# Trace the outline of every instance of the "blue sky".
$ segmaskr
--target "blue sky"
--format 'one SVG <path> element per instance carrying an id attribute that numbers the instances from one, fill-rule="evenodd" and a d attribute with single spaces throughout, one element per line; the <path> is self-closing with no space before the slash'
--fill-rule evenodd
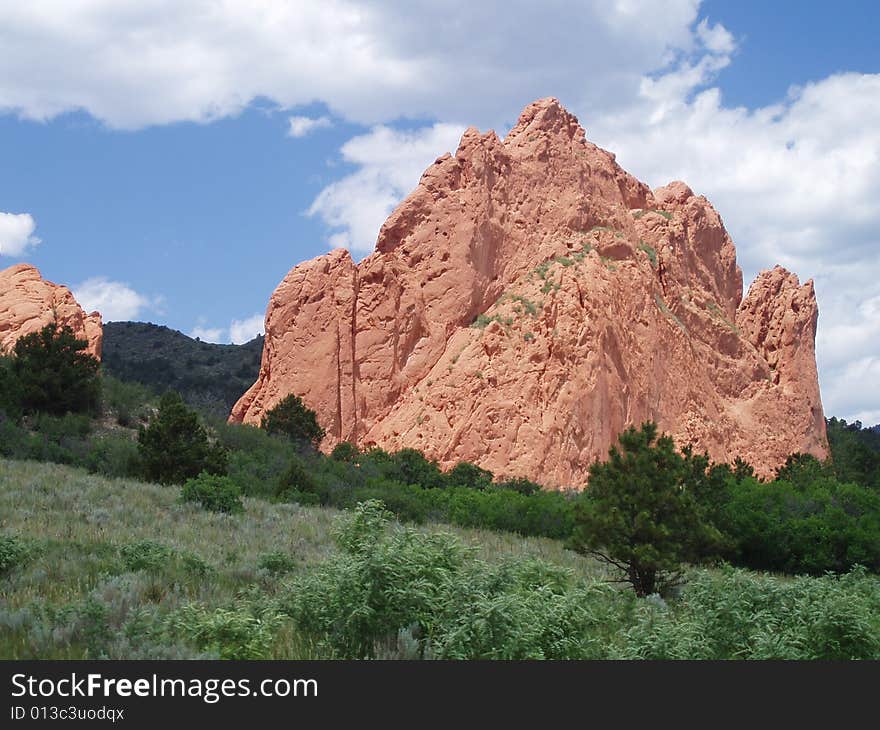
<path id="1" fill-rule="evenodd" d="M 131 0 L 123 5 L 106 0 L 34 0 L 0 8 L 0 268 L 24 259 L 37 265 L 47 278 L 71 286 L 81 300 L 113 318 L 145 319 L 223 342 L 255 334 L 271 291 L 292 265 L 342 243 L 359 258 L 370 250 L 382 220 L 433 158 L 454 147 L 465 124 L 506 131 L 524 105 L 538 97 L 554 95 L 580 117 L 590 139 L 614 151 L 625 168 L 655 186 L 680 177 L 715 203 L 736 242 L 747 284 L 758 270 L 779 263 L 816 282 L 821 312 L 818 345 L 823 397 L 828 413 L 880 422 L 880 268 L 876 190 L 880 180 L 880 59 L 873 34 L 880 25 L 877 3 L 729 2 L 695 0 L 594 2 L 468 2 L 354 3 L 344 0 L 290 4 L 272 0 L 220 4 L 209 1 Z"/>
<path id="2" fill-rule="evenodd" d="M 124 282 L 153 303 L 142 308 L 139 315 L 190 333 L 202 316 L 207 327 L 263 310 L 271 290 L 294 263 L 326 251 L 324 228 L 318 219 L 303 215 L 319 191 L 345 168 L 341 165 L 327 166 L 342 142 L 359 128 L 342 124 L 327 134 L 312 134 L 307 141 L 287 138 L 288 114 L 257 108 L 210 124 L 178 123 L 132 132 L 108 129 L 82 112 L 63 115 L 49 122 L 21 121 L 12 116 L 0 117 L 0 151 L 8 173 L 0 178 L 0 198 L 6 211 L 28 211 L 38 223 L 35 233 L 42 241 L 21 257 L 38 266 L 47 279 L 76 285 L 97 275 Z"/>
<path id="3" fill-rule="evenodd" d="M 806 0 L 712 0 L 701 5 L 701 14 L 721 23 L 738 39 L 738 50 L 733 63 L 719 74 L 718 82 L 728 104 L 753 107 L 771 104 L 784 97 L 791 86 L 819 80 L 837 72 L 854 71 L 873 73 L 880 71 L 880 54 L 877 50 L 877 25 L 880 14 L 876 3 L 869 0 L 844 0 L 835 4 Z"/>

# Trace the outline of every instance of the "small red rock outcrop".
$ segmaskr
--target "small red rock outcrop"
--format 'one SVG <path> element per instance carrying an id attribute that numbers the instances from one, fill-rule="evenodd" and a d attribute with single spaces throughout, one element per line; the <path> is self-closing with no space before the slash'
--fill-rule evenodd
<path id="1" fill-rule="evenodd" d="M 71 327 L 77 337 L 89 341 L 88 352 L 100 359 L 103 334 L 101 315 L 97 312 L 86 314 L 67 287 L 44 280 L 36 268 L 28 264 L 18 264 L 0 271 L 0 352 L 10 352 L 19 337 L 39 330 L 53 321 Z"/>
<path id="2" fill-rule="evenodd" d="M 345 440 L 389 449 L 418 448 L 447 468 L 464 459 L 503 475 L 525 476 L 547 485 L 582 487 L 591 461 L 602 458 L 623 428 L 652 418 L 681 445 L 692 444 L 722 462 L 741 457 L 768 475 L 794 451 L 826 456 L 827 444 L 814 355 L 817 308 L 813 287 L 778 267 L 759 276 L 745 298 L 734 246 L 712 204 L 679 181 L 653 191 L 618 166 L 613 155 L 586 141 L 582 127 L 554 98 L 531 103 L 505 139 L 470 128 L 464 134 L 456 154 L 440 156 L 381 228 L 375 252 L 357 264 L 341 249 L 294 267 L 273 294 L 266 314 L 266 340 L 259 379 L 234 407 L 230 420 L 253 423 L 289 392 L 302 396 L 327 430 L 323 449 Z"/>

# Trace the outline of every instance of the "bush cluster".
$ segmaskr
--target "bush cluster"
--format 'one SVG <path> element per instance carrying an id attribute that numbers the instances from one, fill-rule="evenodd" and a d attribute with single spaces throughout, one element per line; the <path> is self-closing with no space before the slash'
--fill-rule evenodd
<path id="1" fill-rule="evenodd" d="M 669 603 L 655 594 L 643 599 L 600 583 L 577 581 L 566 571 L 536 559 L 517 559 L 495 564 L 484 563 L 451 535 L 429 535 L 392 523 L 381 502 L 362 503 L 342 521 L 337 537 L 341 552 L 310 573 L 295 580 L 279 600 L 279 610 L 293 619 L 298 628 L 317 637 L 323 646 L 339 658 L 365 658 L 389 655 L 388 647 L 408 646 L 409 657 L 460 659 L 594 659 L 598 658 L 689 659 L 845 659 L 880 658 L 880 585 L 861 568 L 841 576 L 807 577 L 787 580 L 731 568 L 721 571 L 694 571 L 678 599 Z"/>
<path id="2" fill-rule="evenodd" d="M 11 536 L 0 535 L 0 577 L 16 567 L 24 560 L 27 554 L 27 550 L 20 540 Z"/>
<path id="3" fill-rule="evenodd" d="M 181 501 L 198 503 L 206 510 L 225 513 L 235 513 L 242 512 L 244 508 L 241 499 L 241 492 L 237 484 L 228 477 L 203 472 L 196 477 L 188 480 L 183 486 L 181 492 Z"/>
<path id="4" fill-rule="evenodd" d="M 844 572 L 859 564 L 875 572 L 880 572 L 880 491 L 853 483 L 841 483 L 827 467 L 811 456 L 798 455 L 791 458 L 772 482 L 761 482 L 753 476 L 737 476 L 724 466 L 716 468 L 725 477 L 718 486 L 710 508 L 715 524 L 729 539 L 730 547 L 726 557 L 733 563 L 751 568 L 797 574 L 821 575 L 827 571 Z"/>
<path id="5" fill-rule="evenodd" d="M 408 448 L 392 454 L 379 449 L 372 449 L 362 454 L 347 444 L 345 459 L 328 458 L 316 453 L 302 453 L 292 457 L 270 498 L 349 509 L 359 502 L 378 498 L 400 519 L 417 523 L 442 522 L 464 526 L 515 532 L 524 535 L 564 539 L 570 535 L 573 525 L 574 495 L 561 492 L 541 490 L 539 486 L 524 479 L 494 482 L 491 472 L 464 462 L 445 473 L 418 451 Z"/>
<path id="6" fill-rule="evenodd" d="M 589 640 L 580 629 L 590 623 L 590 610 L 581 591 L 569 591 L 570 577 L 564 570 L 539 561 L 514 561 L 492 566 L 474 558 L 473 552 L 450 535 L 425 533 L 390 523 L 391 516 L 377 500 L 359 504 L 350 517 L 342 519 L 337 538 L 342 554 L 295 581 L 279 603 L 282 611 L 293 618 L 299 628 L 318 636 L 338 658 L 375 658 L 384 644 L 395 641 L 402 631 L 416 642 L 419 657 L 486 659 L 571 658 L 590 654 Z"/>

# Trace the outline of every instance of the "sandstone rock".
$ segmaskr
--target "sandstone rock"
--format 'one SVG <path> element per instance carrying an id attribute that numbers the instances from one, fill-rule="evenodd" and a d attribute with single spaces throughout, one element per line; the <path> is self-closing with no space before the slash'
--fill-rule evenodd
<path id="1" fill-rule="evenodd" d="M 585 140 L 583 127 L 553 98 L 530 104 L 505 139 L 470 128 L 464 134 L 456 154 L 440 156 L 381 228 L 375 252 L 356 265 L 345 251 L 336 251 L 296 266 L 273 294 L 266 315 L 266 341 L 260 378 L 234 408 L 230 420 L 258 423 L 263 413 L 288 393 L 300 394 L 326 428 L 325 450 L 344 440 L 389 449 L 416 447 L 448 467 L 467 459 L 502 476 L 526 476 L 549 486 L 583 486 L 591 460 L 604 457 L 622 428 L 653 418 L 682 445 L 691 444 L 722 462 L 741 456 L 767 475 L 795 450 L 826 456 L 827 448 L 813 349 L 817 309 L 813 289 L 779 268 L 760 276 L 744 301 L 734 245 L 711 204 L 679 181 L 653 191 L 620 168 L 612 155 Z"/>
<path id="2" fill-rule="evenodd" d="M 100 359 L 103 333 L 100 313 L 85 314 L 68 288 L 45 280 L 36 268 L 27 264 L 17 264 L 0 272 L 0 352 L 10 352 L 19 337 L 39 330 L 53 321 L 72 328 L 77 337 L 89 341 L 88 352 Z"/>

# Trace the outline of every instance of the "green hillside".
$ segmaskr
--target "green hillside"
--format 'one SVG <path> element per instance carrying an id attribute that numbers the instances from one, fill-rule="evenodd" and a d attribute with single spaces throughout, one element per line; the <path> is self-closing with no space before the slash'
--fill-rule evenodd
<path id="1" fill-rule="evenodd" d="M 179 392 L 187 403 L 205 413 L 218 416 L 227 416 L 236 400 L 257 380 L 264 338 L 258 337 L 243 345 L 226 345 L 203 342 L 166 327 L 149 323 L 133 322 L 110 322 L 104 325 L 103 366 L 106 372 L 123 381 L 143 383 L 160 393 L 170 389 Z"/>
<path id="2" fill-rule="evenodd" d="M 158 397 L 145 386 L 113 378 L 80 352 L 87 344 L 50 325 L 19 340 L 11 356 L 0 359 L 0 658 L 312 658 L 569 659 L 880 658 L 880 507 L 874 430 L 830 419 L 831 460 L 793 453 L 771 481 L 758 480 L 747 463 L 711 464 L 707 456 L 681 450 L 650 421 L 621 433 L 606 462 L 595 462 L 583 492 L 550 492 L 525 479 L 494 480 L 491 473 L 463 461 L 447 472 L 412 448 L 392 453 L 340 443 L 329 456 L 314 449 L 313 413 L 294 397 L 274 408 L 265 429 L 196 414 L 172 391 Z M 145 324 L 137 342 L 142 351 L 171 340 L 174 366 L 192 344 Z"/>
<path id="3" fill-rule="evenodd" d="M 218 655 L 223 647 L 200 647 L 198 640 L 181 641 L 175 621 L 202 611 L 221 622 L 226 618 L 232 635 L 236 620 L 247 637 L 260 636 L 261 623 L 252 616 L 271 609 L 290 579 L 310 572 L 336 553 L 332 524 L 342 513 L 333 509 L 244 498 L 245 512 L 235 516 L 206 511 L 179 501 L 180 489 L 122 479 L 108 479 L 66 466 L 0 459 L 0 658 L 183 658 Z M 419 528 L 424 534 L 449 533 L 475 549 L 479 557 L 494 564 L 510 559 L 544 559 L 584 579 L 604 575 L 595 561 L 564 549 L 561 542 L 496 532 L 432 525 Z M 314 638 L 299 633 L 284 617 L 273 624 L 271 640 L 256 653 L 260 656 L 282 658 L 321 658 L 333 655 Z M 23 547 L 17 556 L 5 543 L 12 541 Z M 253 658 L 244 649 L 241 658 Z"/>
<path id="4" fill-rule="evenodd" d="M 880 580 L 858 569 L 842 576 L 784 578 L 746 570 L 693 570 L 679 597 L 668 602 L 658 597 L 636 598 L 632 591 L 609 584 L 599 565 L 551 540 L 435 525 L 408 528 L 389 521 L 374 502 L 349 512 L 245 498 L 242 514 L 213 513 L 179 501 L 179 488 L 102 477 L 59 465 L 1 460 L 0 465 L 0 658 L 329 658 L 334 657 L 427 658 L 880 658 Z"/>

